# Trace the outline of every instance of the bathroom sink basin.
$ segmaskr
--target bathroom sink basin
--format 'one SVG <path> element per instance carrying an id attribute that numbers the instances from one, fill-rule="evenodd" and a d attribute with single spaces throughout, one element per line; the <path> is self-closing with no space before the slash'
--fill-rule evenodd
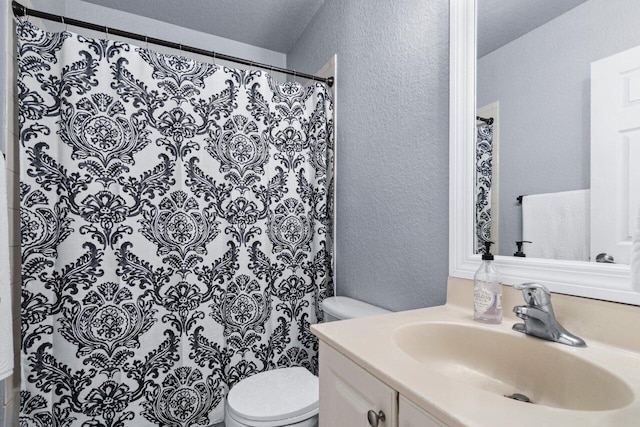
<path id="1" fill-rule="evenodd" d="M 580 353 L 589 349 L 576 349 L 526 336 L 510 331 L 494 329 L 490 326 L 439 322 L 409 324 L 396 329 L 393 335 L 393 341 L 402 351 L 429 369 L 441 374 L 454 381 L 459 381 L 468 386 L 501 396 L 525 395 L 529 400 L 534 404 L 577 411 L 602 411 L 622 408 L 632 403 L 634 396 L 630 387 L 621 379 L 607 370 L 581 357 Z"/>

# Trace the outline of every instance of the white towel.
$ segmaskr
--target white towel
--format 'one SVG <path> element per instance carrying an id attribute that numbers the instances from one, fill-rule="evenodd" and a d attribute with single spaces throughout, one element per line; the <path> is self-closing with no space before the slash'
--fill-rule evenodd
<path id="1" fill-rule="evenodd" d="M 635 231 L 633 236 L 631 252 L 631 279 L 632 289 L 640 291 L 640 206 L 639 208 L 636 223 Z"/>
<path id="2" fill-rule="evenodd" d="M 13 362 L 14 358 L 13 353 L 11 288 L 10 286 L 8 220 L 7 202 L 6 165 L 4 157 L 0 154 L 0 379 L 6 378 L 12 374 L 14 366 Z"/>
<path id="3" fill-rule="evenodd" d="M 531 241 L 526 251 L 528 257 L 551 259 L 589 261 L 590 233 L 590 190 L 576 190 L 563 192 L 532 195 L 523 197 L 522 207 L 523 223 L 523 240 Z"/>

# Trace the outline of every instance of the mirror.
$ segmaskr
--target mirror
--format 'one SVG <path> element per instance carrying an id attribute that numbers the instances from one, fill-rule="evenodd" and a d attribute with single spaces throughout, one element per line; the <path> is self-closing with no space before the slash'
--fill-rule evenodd
<path id="1" fill-rule="evenodd" d="M 476 153 L 477 132 L 476 83 L 477 48 L 476 41 L 476 0 L 450 0 L 450 230 L 449 276 L 471 279 L 481 262 L 476 250 Z M 515 248 L 512 242 L 498 251 L 509 256 L 496 256 L 496 264 L 503 275 L 505 284 L 514 284 L 529 281 L 538 281 L 546 285 L 554 292 L 640 305 L 640 283 L 632 284 L 630 265 L 531 257 L 522 258 L 514 257 Z M 553 133 L 553 128 L 559 126 L 559 120 L 567 120 L 573 116 L 567 111 L 550 107 L 528 119 L 538 134 L 554 141 L 557 146 L 565 147 L 566 135 Z M 583 146 L 583 156 L 573 155 L 581 158 L 578 182 L 590 184 L 591 190 L 602 189 L 617 197 L 626 191 L 627 197 L 631 187 L 627 184 L 623 191 L 604 177 L 594 178 L 590 168 L 590 158 L 603 158 L 603 152 L 585 154 Z M 593 20 L 609 19 L 617 8 L 634 6 L 634 9 L 640 8 L 633 0 L 617 0 L 613 2 L 598 0 L 589 0 L 571 10 L 593 3 L 602 7 L 604 11 L 584 21 L 584 31 L 595 34 L 591 39 L 596 48 L 601 45 L 598 36 L 601 27 L 594 27 Z M 569 39 L 572 47 L 567 51 L 554 47 L 536 56 L 524 55 L 529 65 L 529 71 L 535 71 L 538 63 L 546 56 L 569 56 L 588 48 L 579 44 L 582 39 L 582 32 Z M 627 72 L 618 87 L 626 90 L 624 101 L 626 105 L 638 104 L 640 85 L 634 77 L 640 73 Z M 593 107 L 582 104 L 577 115 L 591 117 L 615 110 L 608 107 Z M 534 168 L 547 172 L 558 169 L 563 170 L 563 161 L 548 155 L 545 167 Z M 518 206 L 506 196 L 500 185 L 503 181 L 504 168 L 498 168 L 498 186 L 499 202 L 511 203 L 514 210 Z M 510 147 L 499 126 L 499 162 Z M 538 7 L 560 2 L 538 0 L 522 2 L 498 2 L 497 9 L 504 8 L 507 3 L 534 3 Z M 583 81 L 577 85 L 582 88 L 581 97 L 591 98 L 591 84 Z M 634 132 L 627 132 L 625 143 L 630 151 L 636 140 Z M 505 106 L 499 101 L 497 118 L 504 121 L 506 112 Z M 521 164 L 519 168 L 519 182 L 531 182 L 523 180 L 524 171 L 532 173 Z M 498 222 L 502 223 L 509 214 L 502 214 L 499 208 Z M 633 11 L 635 23 L 640 21 L 639 10 Z M 503 232 L 498 225 L 498 231 L 501 244 Z M 529 91 L 528 95 L 535 98 L 539 94 Z M 628 25 L 613 21 L 619 28 Z M 586 137 L 590 138 L 591 126 L 590 122 Z M 563 188 L 542 191 L 558 191 L 571 189 Z M 533 194 L 526 188 L 521 194 Z M 516 65 L 507 63 L 503 67 Z M 478 0 L 481 6 L 484 0 Z"/>
<path id="2" fill-rule="evenodd" d="M 493 252 L 504 256 L 525 255 L 529 257 L 577 261 L 630 263 L 631 245 L 640 199 L 640 176 L 634 174 L 634 164 L 640 164 L 640 140 L 633 129 L 640 128 L 640 109 L 635 110 L 638 119 L 619 128 L 613 123 L 621 117 L 610 111 L 619 107 L 611 93 L 631 97 L 625 101 L 631 110 L 640 99 L 640 75 L 636 70 L 640 63 L 640 35 L 636 25 L 640 19 L 640 4 L 635 0 L 604 1 L 600 0 L 526 1 L 477 0 L 477 65 L 476 114 L 485 121 L 477 120 L 476 159 L 477 182 L 476 223 L 480 242 L 487 238 L 495 242 Z M 608 161 L 601 156 L 593 156 L 593 149 L 608 153 L 620 149 L 615 155 L 625 158 Z M 602 192 L 593 180 L 618 175 Z M 519 252 L 516 241 L 530 241 Z M 625 75 L 627 80 L 616 78 L 616 74 Z"/>

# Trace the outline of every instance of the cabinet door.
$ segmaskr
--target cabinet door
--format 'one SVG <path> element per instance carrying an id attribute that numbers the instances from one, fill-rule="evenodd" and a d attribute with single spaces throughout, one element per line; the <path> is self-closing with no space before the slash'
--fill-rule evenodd
<path id="1" fill-rule="evenodd" d="M 437 420 L 428 413 L 401 395 L 399 398 L 399 427 L 447 427 Z"/>
<path id="2" fill-rule="evenodd" d="M 320 342 L 320 427 L 369 427 L 368 412 L 372 409 L 376 414 L 383 411 L 385 420 L 378 423 L 378 427 L 397 427 L 398 408 L 397 403 L 397 392 L 373 376 L 325 343 Z"/>

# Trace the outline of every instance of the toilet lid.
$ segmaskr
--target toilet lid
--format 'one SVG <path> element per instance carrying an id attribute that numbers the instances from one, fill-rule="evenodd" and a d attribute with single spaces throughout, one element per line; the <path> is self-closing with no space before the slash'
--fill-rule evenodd
<path id="1" fill-rule="evenodd" d="M 318 378 L 302 367 L 293 367 L 291 368 L 284 368 L 263 372 L 242 380 L 231 389 L 227 397 L 227 408 L 235 417 L 258 421 L 271 421 L 291 418 L 318 410 L 319 388 Z"/>

